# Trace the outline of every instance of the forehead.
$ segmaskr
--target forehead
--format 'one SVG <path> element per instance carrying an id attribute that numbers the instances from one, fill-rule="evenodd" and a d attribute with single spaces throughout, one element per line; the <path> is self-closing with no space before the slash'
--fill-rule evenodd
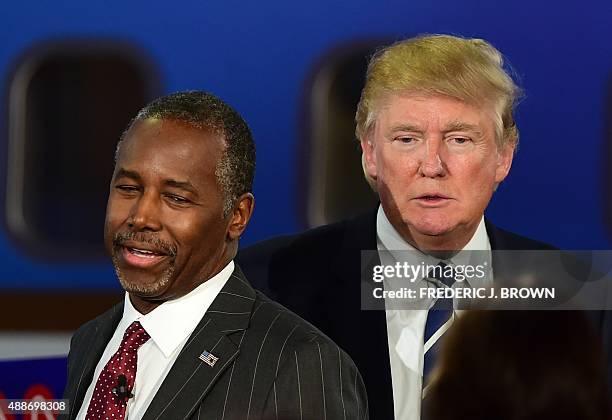
<path id="1" fill-rule="evenodd" d="M 494 110 L 486 103 L 477 104 L 468 102 L 448 96 L 419 93 L 405 93 L 403 94 L 390 94 L 381 101 L 377 118 L 377 123 L 385 127 L 408 124 L 424 130 L 429 129 L 443 129 L 455 127 L 461 124 L 476 126 L 484 130 L 493 128 Z"/>
<path id="2" fill-rule="evenodd" d="M 163 171 L 180 172 L 192 176 L 214 173 L 218 161 L 224 151 L 224 143 L 220 136 L 212 132 L 194 127 L 181 121 L 151 118 L 135 122 L 125 136 L 118 153 L 116 166 L 134 170 L 147 171 Z"/>

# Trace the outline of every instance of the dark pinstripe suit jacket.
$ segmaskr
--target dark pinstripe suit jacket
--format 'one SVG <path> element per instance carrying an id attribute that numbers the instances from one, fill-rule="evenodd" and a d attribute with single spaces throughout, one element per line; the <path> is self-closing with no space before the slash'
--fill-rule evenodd
<path id="1" fill-rule="evenodd" d="M 299 317 L 252 288 L 237 267 L 234 272 L 189 339 L 145 413 L 144 419 L 331 419 L 368 419 L 367 397 L 362 379 L 353 361 L 326 336 Z M 79 328 L 72 339 L 68 363 L 68 381 L 64 398 L 70 399 L 70 420 L 78 413 L 87 389 L 92 381 L 95 368 L 122 315 L 124 304 L 120 304 Z M 205 350 L 220 358 L 212 368 L 197 358 Z"/>

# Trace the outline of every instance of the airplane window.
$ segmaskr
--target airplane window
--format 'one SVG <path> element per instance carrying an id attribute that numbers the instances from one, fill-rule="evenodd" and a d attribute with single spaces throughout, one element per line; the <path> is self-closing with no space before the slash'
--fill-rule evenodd
<path id="1" fill-rule="evenodd" d="M 35 48 L 23 56 L 16 66 L 8 88 L 8 140 L 6 144 L 6 184 L 4 202 L 5 226 L 12 238 L 29 253 L 46 260 L 70 260 L 86 258 L 98 258 L 104 255 L 102 244 L 104 215 L 116 142 L 129 121 L 142 106 L 159 94 L 160 84 L 155 67 L 144 53 L 123 43 L 97 42 L 86 42 L 49 45 Z"/>
<path id="2" fill-rule="evenodd" d="M 311 79 L 307 84 L 305 134 L 299 156 L 305 156 L 307 160 L 303 164 L 301 180 L 307 184 L 298 190 L 305 192 L 302 218 L 306 227 L 313 227 L 337 221 L 360 213 L 373 207 L 378 200 L 364 179 L 361 164 L 361 150 L 354 134 L 355 127 L 354 118 L 356 109 L 364 83 L 368 59 L 382 42 L 369 42 L 335 49 L 325 56 L 315 70 Z"/>

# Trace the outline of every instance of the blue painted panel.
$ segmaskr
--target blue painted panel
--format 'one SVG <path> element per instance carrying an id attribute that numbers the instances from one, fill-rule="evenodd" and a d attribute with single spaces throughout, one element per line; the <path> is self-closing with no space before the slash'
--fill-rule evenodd
<path id="1" fill-rule="evenodd" d="M 610 248 L 610 238 L 604 223 L 605 158 L 602 154 L 606 124 L 604 103 L 612 69 L 612 3 L 607 0 L 584 2 L 560 2 L 517 0 L 501 8 L 497 2 L 436 0 L 371 2 L 365 0 L 290 2 L 185 1 L 171 5 L 161 1 L 40 2 L 32 0 L 1 5 L 0 19 L 0 80 L 6 80 L 11 65 L 21 52 L 38 42 L 58 38 L 87 37 L 112 37 L 135 43 L 148 51 L 160 67 L 167 91 L 198 88 L 212 91 L 234 105 L 251 124 L 258 146 L 258 166 L 255 190 L 257 200 L 256 213 L 243 242 L 248 243 L 278 233 L 298 231 L 296 154 L 304 82 L 315 63 L 325 52 L 341 43 L 370 37 L 399 39 L 411 34 L 443 32 L 486 38 L 503 51 L 520 74 L 528 95 L 517 112 L 522 143 L 509 179 L 497 192 L 488 213 L 501 226 L 568 248 Z M 117 287 L 110 264 L 81 264 L 49 265 L 33 261 L 19 250 L 0 231 L 0 287 L 92 289 Z M 0 134 L 0 145 L 7 140 Z"/>
<path id="2" fill-rule="evenodd" d="M 61 399 L 62 397 L 67 377 L 67 361 L 66 357 L 10 361 L 0 361 L 0 392 L 3 396 L 2 399 L 17 399 L 32 398 L 31 392 L 37 388 L 46 390 L 41 395 L 49 399 Z"/>

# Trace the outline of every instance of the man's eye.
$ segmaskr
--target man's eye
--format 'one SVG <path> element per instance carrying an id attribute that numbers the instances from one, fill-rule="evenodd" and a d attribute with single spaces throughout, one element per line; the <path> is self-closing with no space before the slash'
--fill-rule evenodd
<path id="1" fill-rule="evenodd" d="M 138 191 L 138 187 L 131 185 L 118 185 L 114 187 L 116 189 L 123 192 L 129 193 Z"/>
<path id="2" fill-rule="evenodd" d="M 171 201 L 177 204 L 185 204 L 190 202 L 189 200 L 181 196 L 172 194 L 167 194 L 166 197 Z"/>
<path id="3" fill-rule="evenodd" d="M 415 138 L 407 136 L 403 136 L 401 137 L 397 137 L 395 140 L 404 144 L 410 144 L 415 142 Z"/>
<path id="4" fill-rule="evenodd" d="M 470 142 L 471 140 L 472 139 L 461 137 L 455 137 L 451 139 L 451 142 L 456 143 L 454 144 L 462 145 Z"/>

